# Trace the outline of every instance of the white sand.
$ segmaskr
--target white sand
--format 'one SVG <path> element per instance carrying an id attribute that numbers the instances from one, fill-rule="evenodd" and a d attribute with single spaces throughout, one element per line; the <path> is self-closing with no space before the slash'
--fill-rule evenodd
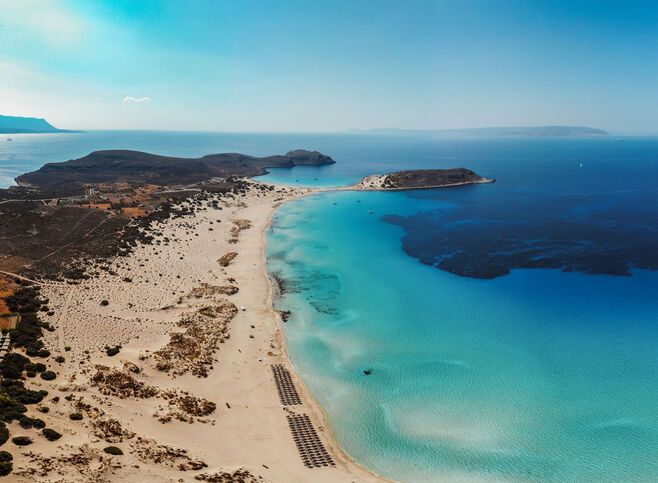
<path id="1" fill-rule="evenodd" d="M 286 353 L 280 318 L 271 308 L 271 288 L 265 271 L 264 240 L 271 216 L 280 202 L 310 193 L 307 189 L 280 188 L 262 195 L 253 189 L 218 210 L 208 206 L 193 217 L 173 218 L 159 227 L 161 244 L 141 245 L 129 256 L 116 258 L 110 265 L 118 276 L 103 274 L 77 285 L 45 284 L 42 289 L 56 315 L 44 318 L 57 327 L 55 332 L 47 333 L 46 343 L 53 353 L 50 363 L 60 375 L 52 383 L 36 378 L 31 385 L 50 391 L 43 404 L 51 409 L 46 415 L 30 409 L 29 415 L 40 418 L 64 436 L 56 442 L 48 442 L 33 429 L 24 431 L 14 423 L 11 428 L 12 435 L 30 434 L 36 442 L 21 449 L 8 442 L 14 457 L 14 481 L 194 481 L 194 475 L 244 468 L 267 481 L 286 482 L 328 481 L 382 481 L 350 460 L 335 441 L 322 411 L 298 377 L 292 372 L 304 405 L 291 408 L 295 413 L 307 413 L 336 462 L 336 468 L 307 468 L 302 463 L 288 427 L 284 408 L 279 401 L 270 366 L 276 362 L 292 369 Z M 213 354 L 216 360 L 206 379 L 187 374 L 175 377 L 155 369 L 156 360 L 150 354 L 168 344 L 170 332 L 183 330 L 176 325 L 182 315 L 215 304 L 221 297 L 244 309 L 228 324 L 230 337 Z M 142 369 L 134 378 L 156 388 L 181 390 L 216 403 L 216 412 L 190 423 L 174 420 L 165 424 L 152 415 L 168 405 L 162 397 L 144 399 L 104 396 L 89 382 L 95 363 L 121 369 L 126 361 Z M 83 421 L 70 421 L 75 402 L 64 399 L 70 393 L 104 412 L 100 419 L 114 418 L 136 436 L 111 444 L 93 434 L 90 415 L 85 412 Z M 209 466 L 201 470 L 180 471 L 176 466 L 186 458 L 178 458 L 170 464 L 141 460 L 134 449 L 149 444 L 136 442 L 138 437 L 153 439 L 156 443 L 186 450 L 190 458 L 204 461 Z M 27 456 L 32 452 L 42 458 L 82 453 L 88 457 L 79 464 L 50 460 L 52 468 L 46 475 L 31 476 L 23 471 L 39 466 Z M 191 291 L 205 283 L 217 286 L 226 285 L 231 277 L 239 287 L 238 294 L 187 298 Z M 236 244 L 228 243 L 234 219 L 250 219 L 252 227 L 242 231 Z M 231 250 L 239 255 L 224 269 L 216 260 Z M 111 458 L 100 450 L 112 444 L 121 448 L 125 455 Z M 119 355 L 107 357 L 104 346 L 123 345 Z M 57 354 L 67 359 L 61 366 L 53 360 Z M 108 306 L 101 306 L 101 300 L 109 300 Z M 51 402 L 54 396 L 61 397 L 58 403 Z M 168 236 L 168 246 L 161 241 Z"/>

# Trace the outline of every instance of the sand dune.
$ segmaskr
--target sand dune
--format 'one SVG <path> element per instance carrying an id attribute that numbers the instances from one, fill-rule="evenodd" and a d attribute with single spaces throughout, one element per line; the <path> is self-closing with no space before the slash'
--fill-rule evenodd
<path id="1" fill-rule="evenodd" d="M 64 355 L 65 362 L 52 368 L 60 373 L 55 381 L 35 380 L 33 384 L 50 392 L 42 404 L 50 409 L 39 416 L 64 436 L 54 443 L 38 437 L 33 444 L 16 450 L 13 477 L 19 481 L 262 481 L 293 482 L 320 481 L 374 481 L 379 479 L 349 460 L 334 440 L 324 415 L 290 365 L 285 350 L 280 318 L 271 308 L 269 284 L 264 267 L 264 238 L 272 213 L 280 202 L 310 193 L 307 189 L 279 188 L 273 191 L 261 190 L 255 182 L 247 194 L 221 199 L 217 209 L 206 200 L 193 216 L 169 219 L 153 229 L 159 233 L 153 245 L 139 245 L 132 254 L 104 263 L 99 275 L 76 285 L 44 285 L 41 293 L 49 299 L 55 315 L 43 317 L 57 327 L 45 340 L 55 355 Z M 304 467 L 285 417 L 290 413 L 307 414 L 337 466 L 317 468 Z M 281 406 L 270 365 L 279 363 L 290 370 L 303 405 Z M 123 456 L 110 456 L 102 450 L 111 445 L 122 449 Z M 238 253 L 225 264 L 218 261 L 225 254 Z M 71 413 L 80 413 L 82 420 L 71 420 Z"/>

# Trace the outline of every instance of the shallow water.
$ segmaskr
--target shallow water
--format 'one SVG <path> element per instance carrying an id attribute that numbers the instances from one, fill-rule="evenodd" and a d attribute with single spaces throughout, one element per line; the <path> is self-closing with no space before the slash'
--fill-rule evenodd
<path id="1" fill-rule="evenodd" d="M 328 413 L 341 442 L 357 460 L 386 475 L 408 481 L 433 480 L 440 475 L 551 481 L 652 479 L 658 476 L 658 397 L 655 386 L 658 364 L 656 328 L 658 273 L 645 271 L 634 273 L 632 277 L 596 276 L 552 270 L 517 270 L 506 276 L 488 280 L 461 277 L 420 264 L 400 249 L 401 230 L 367 213 L 414 210 L 418 202 L 396 193 L 318 195 L 286 206 L 278 212 L 268 248 L 270 269 L 291 282 L 276 307 L 294 312 L 286 327 L 292 359 Z"/>
<path id="2" fill-rule="evenodd" d="M 466 166 L 497 180 L 497 184 L 407 193 L 325 193 L 285 205 L 277 212 L 268 242 L 268 269 L 284 276 L 286 292 L 276 302 L 277 307 L 294 312 L 286 327 L 292 360 L 327 411 L 338 438 L 352 456 L 375 471 L 406 481 L 467 480 L 498 481 L 658 481 L 658 289 L 656 229 L 658 225 L 658 140 L 650 138 L 565 139 L 441 139 L 355 135 L 93 132 L 84 134 L 12 135 L 13 141 L 0 140 L 0 184 L 8 185 L 13 177 L 45 163 L 78 157 L 98 149 L 137 149 L 166 155 L 195 156 L 217 152 L 240 152 L 256 155 L 282 153 L 295 148 L 318 149 L 338 161 L 332 166 L 271 171 L 264 181 L 332 187 L 352 183 L 368 174 L 413 168 Z"/>
<path id="3" fill-rule="evenodd" d="M 655 481 L 658 477 L 658 296 L 658 272 L 637 267 L 656 268 L 658 253 L 656 191 L 656 145 L 627 147 L 626 159 L 593 142 L 580 144 L 538 141 L 542 148 L 528 141 L 508 143 L 477 171 L 498 178 L 498 184 L 447 190 L 401 193 L 325 193 L 287 204 L 278 211 L 268 243 L 268 268 L 288 281 L 275 305 L 293 313 L 286 326 L 292 360 L 328 413 L 339 440 L 354 458 L 381 474 L 405 481 L 467 480 L 502 481 Z M 518 269 L 531 259 L 552 269 Z M 445 267 L 438 262 L 457 254 L 461 254 Z M 521 163 L 524 153 L 536 163 Z"/>

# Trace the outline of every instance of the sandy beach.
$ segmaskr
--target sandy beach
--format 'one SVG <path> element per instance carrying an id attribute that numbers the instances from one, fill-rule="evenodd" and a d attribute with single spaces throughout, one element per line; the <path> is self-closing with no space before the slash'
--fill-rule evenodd
<path id="1" fill-rule="evenodd" d="M 57 377 L 54 381 L 31 379 L 28 386 L 50 392 L 37 409 L 47 425 L 63 435 L 56 442 L 37 437 L 32 445 L 14 448 L 14 481 L 263 481 L 286 482 L 327 481 L 382 481 L 349 459 L 334 439 L 325 415 L 293 369 L 287 356 L 281 318 L 271 307 L 272 290 L 265 268 L 264 240 L 273 213 L 281 203 L 313 192 L 308 189 L 277 187 L 271 190 L 252 182 L 246 193 L 185 202 L 194 213 L 160 222 L 152 229 L 153 244 L 139 244 L 130 254 L 96 264 L 93 277 L 76 284 L 49 282 L 41 284 L 41 296 L 48 298 L 53 315 L 42 317 L 56 328 L 45 339 Z M 307 414 L 335 466 L 309 468 L 303 463 L 289 427 L 287 416 Z M 280 364 L 290 372 L 302 404 L 285 406 L 280 402 L 271 365 Z M 112 457 L 103 450 L 109 446 L 117 446 L 124 454 Z M 22 434 L 18 423 L 12 423 L 12 434 Z"/>

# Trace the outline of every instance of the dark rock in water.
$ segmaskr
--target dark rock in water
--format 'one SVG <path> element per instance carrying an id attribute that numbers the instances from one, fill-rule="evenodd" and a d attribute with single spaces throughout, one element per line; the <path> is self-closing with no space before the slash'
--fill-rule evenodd
<path id="1" fill-rule="evenodd" d="M 363 371 L 364 375 L 368 376 L 372 374 L 372 369 L 367 369 Z"/>
<path id="2" fill-rule="evenodd" d="M 274 282 L 274 286 L 275 292 L 281 295 L 290 292 L 290 282 L 285 279 L 278 273 L 272 273 L 271 278 Z M 292 291 L 295 292 L 295 290 Z"/>
<path id="3" fill-rule="evenodd" d="M 591 274 L 630 276 L 633 270 L 658 270 L 658 231 L 654 209 L 650 207 L 651 191 L 634 193 L 635 201 L 646 197 L 647 209 L 639 210 L 622 203 L 617 206 L 612 204 L 604 210 L 598 208 L 599 198 L 595 196 L 555 196 L 551 193 L 532 193 L 532 202 L 525 203 L 523 209 L 517 209 L 517 194 L 485 198 L 464 196 L 454 209 L 438 209 L 419 212 L 408 216 L 384 215 L 382 221 L 402 227 L 406 234 L 401 238 L 402 249 L 421 263 L 459 276 L 483 279 L 491 279 L 507 275 L 514 269 L 548 269 Z M 431 193 L 419 195 L 430 199 L 438 196 Z M 584 209 L 595 205 L 598 209 Z"/>
<path id="4" fill-rule="evenodd" d="M 271 273 L 270 276 L 273 283 L 273 287 L 275 291 L 276 292 L 280 294 L 284 294 L 284 285 L 283 287 L 284 282 L 283 280 L 278 273 Z"/>
<path id="5" fill-rule="evenodd" d="M 318 313 L 336 316 L 340 313 L 338 309 L 333 306 L 333 301 L 323 301 L 313 300 L 309 298 L 309 303 Z"/>
<path id="6" fill-rule="evenodd" d="M 288 321 L 289 317 L 291 316 L 291 312 L 288 310 L 287 310 L 280 311 L 280 312 L 282 320 L 284 323 Z"/>

